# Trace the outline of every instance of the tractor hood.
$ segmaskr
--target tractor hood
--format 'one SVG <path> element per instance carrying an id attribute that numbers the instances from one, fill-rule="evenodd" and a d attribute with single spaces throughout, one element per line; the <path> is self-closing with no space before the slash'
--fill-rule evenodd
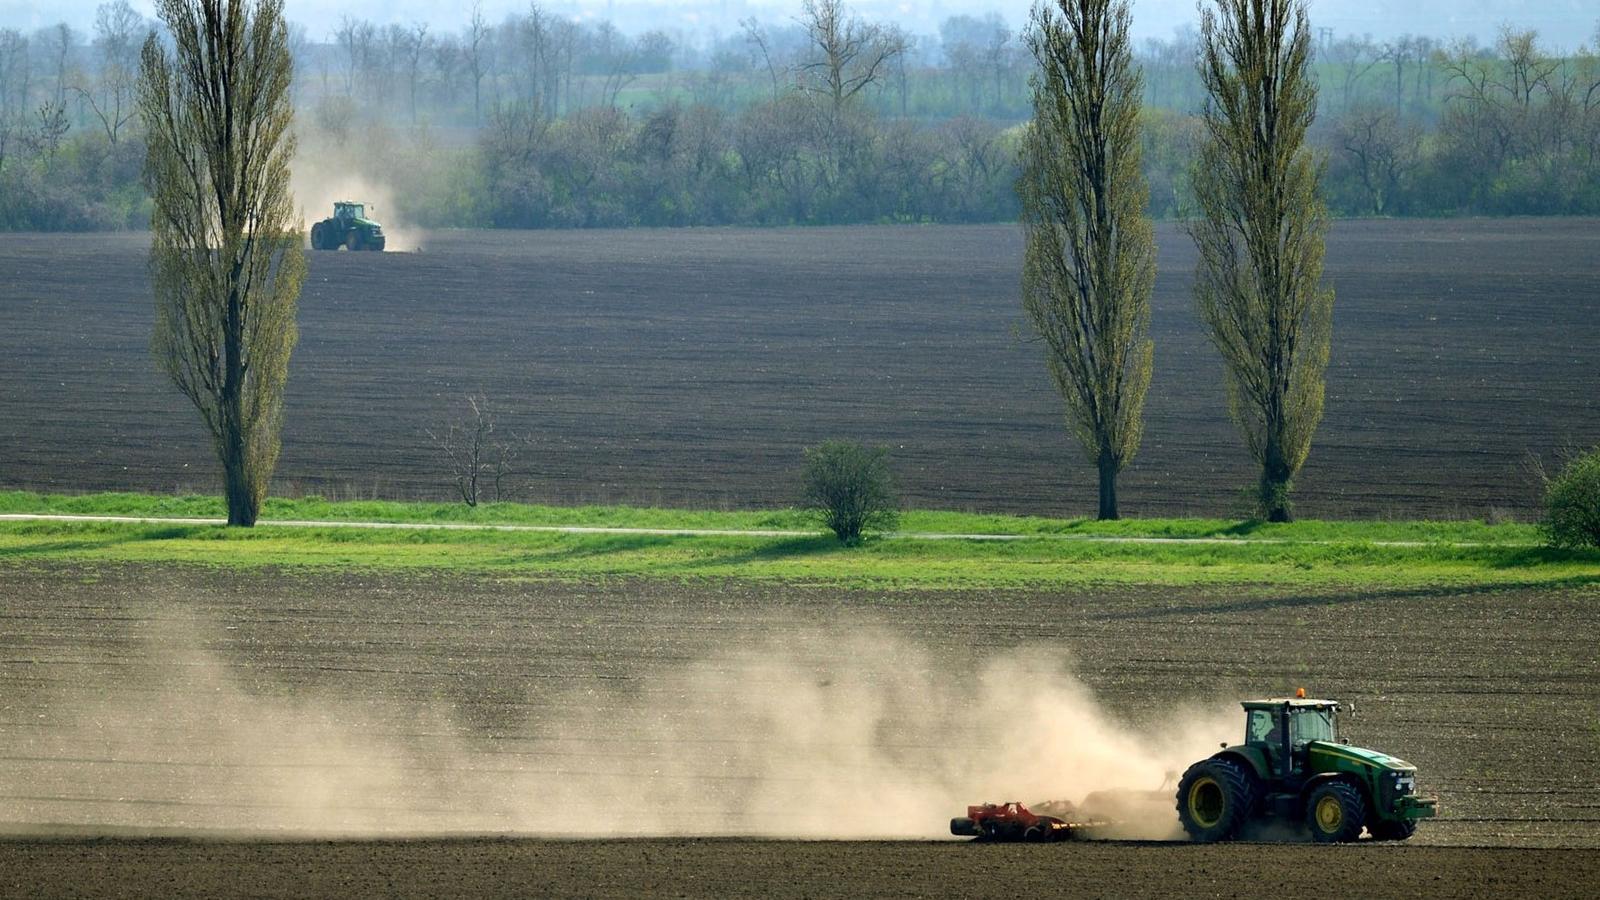
<path id="1" fill-rule="evenodd" d="M 1377 769 L 1415 774 L 1416 767 L 1401 759 L 1373 750 L 1324 741 L 1313 741 L 1307 747 L 1313 770 L 1322 771 L 1350 770 L 1354 768 Z"/>
<path id="2" fill-rule="evenodd" d="M 350 220 L 354 226 L 365 228 L 381 228 L 379 223 L 370 219 L 362 217 L 356 217 Z"/>

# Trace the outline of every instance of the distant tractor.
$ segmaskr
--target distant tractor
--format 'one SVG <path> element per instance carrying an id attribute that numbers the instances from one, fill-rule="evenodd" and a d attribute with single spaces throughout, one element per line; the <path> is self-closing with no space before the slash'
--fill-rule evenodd
<path id="1" fill-rule="evenodd" d="M 1350 842 L 1360 837 L 1364 829 L 1376 840 L 1401 840 L 1411 837 L 1420 819 L 1436 816 L 1438 800 L 1417 795 L 1416 767 L 1395 757 L 1339 742 L 1337 729 L 1338 702 L 1306 698 L 1302 688 L 1294 698 L 1243 701 L 1247 730 L 1243 744 L 1222 747 L 1221 751 L 1190 766 L 1178 783 L 1177 809 L 1183 828 L 1193 840 L 1209 842 L 1237 839 L 1250 825 L 1272 821 L 1305 827 L 1317 842 Z"/>
<path id="2" fill-rule="evenodd" d="M 365 217 L 364 204 L 340 200 L 334 204 L 334 216 L 313 224 L 310 237 L 312 248 L 316 250 L 332 251 L 344 247 L 352 251 L 382 251 L 385 246 L 385 237 L 380 223 Z"/>

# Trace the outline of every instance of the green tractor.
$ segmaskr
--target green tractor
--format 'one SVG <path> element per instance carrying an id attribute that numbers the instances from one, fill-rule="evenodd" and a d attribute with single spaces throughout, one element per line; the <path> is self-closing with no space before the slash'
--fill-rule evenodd
<path id="1" fill-rule="evenodd" d="M 1190 766 L 1179 781 L 1176 808 L 1185 831 L 1196 841 L 1210 842 L 1236 839 L 1251 827 L 1276 820 L 1291 827 L 1303 824 L 1317 842 L 1347 842 L 1357 840 L 1365 829 L 1376 840 L 1404 840 L 1413 834 L 1419 819 L 1436 816 L 1438 800 L 1417 795 L 1415 767 L 1395 757 L 1339 742 L 1337 728 L 1338 702 L 1306 698 L 1302 689 L 1294 698 L 1243 701 L 1246 718 L 1245 743 L 1224 746 L 1221 751 Z"/>
<path id="2" fill-rule="evenodd" d="M 313 250 L 332 251 L 344 247 L 352 251 L 382 251 L 386 243 L 381 224 L 365 217 L 364 204 L 340 200 L 334 204 L 334 217 L 313 224 L 310 237 Z"/>

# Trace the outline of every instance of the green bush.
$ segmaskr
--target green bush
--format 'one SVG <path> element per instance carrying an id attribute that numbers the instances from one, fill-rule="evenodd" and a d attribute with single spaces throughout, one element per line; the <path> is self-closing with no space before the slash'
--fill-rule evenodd
<path id="1" fill-rule="evenodd" d="M 805 452 L 804 480 L 802 506 L 813 514 L 846 545 L 860 542 L 864 529 L 892 529 L 898 520 L 897 502 L 887 462 L 887 448 L 870 448 L 854 442 L 828 441 Z"/>
<path id="2" fill-rule="evenodd" d="M 1567 548 L 1600 548 L 1600 447 L 1569 462 L 1558 475 L 1547 482 L 1545 499 L 1546 515 L 1543 528 L 1547 539 L 1552 546 Z"/>

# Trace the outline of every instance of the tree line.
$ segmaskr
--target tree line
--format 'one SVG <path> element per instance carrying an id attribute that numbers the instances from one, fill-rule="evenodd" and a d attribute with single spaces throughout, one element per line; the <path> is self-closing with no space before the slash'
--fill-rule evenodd
<path id="1" fill-rule="evenodd" d="M 287 26 L 304 165 L 349 172 L 393 188 L 392 216 L 423 227 L 559 227 L 1006 221 L 1015 219 L 1023 125 L 1030 117 L 1031 38 L 996 17 L 951 16 L 933 37 L 855 18 L 838 0 L 802 0 L 795 20 L 782 26 L 746 21 L 741 31 L 697 47 L 660 31 L 629 37 L 607 24 L 577 24 L 533 6 L 492 24 L 479 13 L 456 34 L 345 19 L 321 41 Z M 1385 43 L 1351 35 L 1312 43 L 1309 75 L 1318 87 L 1317 122 L 1308 133 L 1331 215 L 1423 216 L 1600 213 L 1600 33 L 1574 53 L 1555 55 L 1533 33 L 1507 29 L 1491 47 L 1407 35 Z M 150 26 L 123 0 L 100 5 L 91 35 L 60 24 L 31 34 L 0 29 L 0 230 L 83 230 L 142 228 L 151 210 L 140 172 L 146 136 L 132 105 L 137 52 Z M 1192 163 L 1204 125 L 1199 33 L 1187 30 L 1129 49 L 1142 80 L 1139 114 L 1149 209 L 1156 218 L 1190 217 Z"/>

